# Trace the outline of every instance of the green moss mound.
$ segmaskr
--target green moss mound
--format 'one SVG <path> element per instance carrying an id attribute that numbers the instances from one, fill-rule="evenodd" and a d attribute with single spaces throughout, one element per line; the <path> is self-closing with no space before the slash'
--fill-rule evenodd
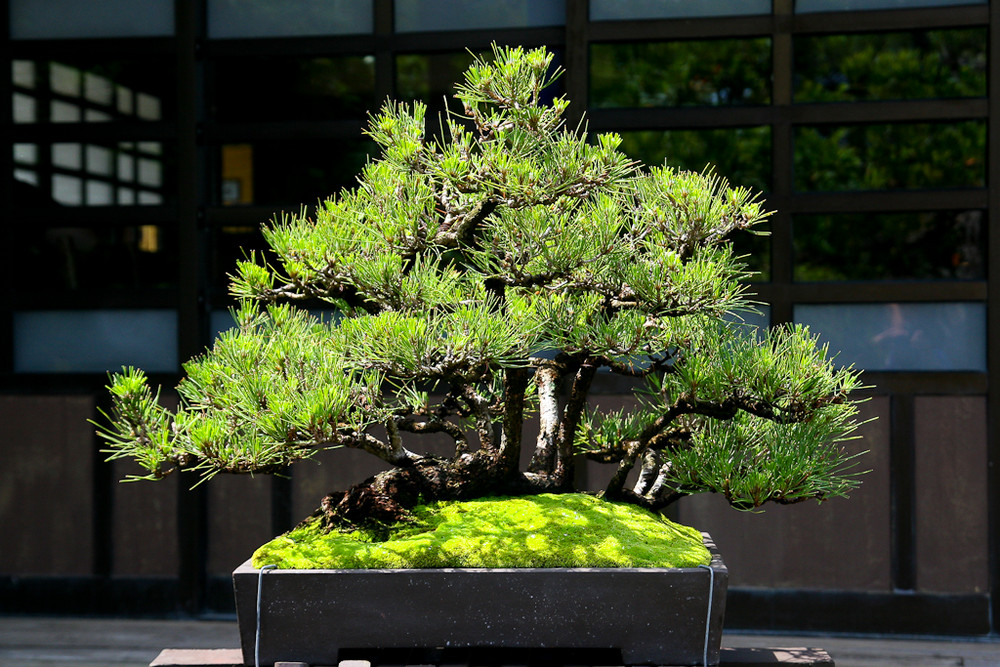
<path id="1" fill-rule="evenodd" d="M 584 494 L 547 494 L 532 496 L 478 499 L 471 501 L 434 503 L 413 508 L 415 522 L 396 525 L 380 536 L 361 531 L 323 534 L 317 523 L 307 524 L 269 542 L 256 551 L 251 562 L 256 567 L 273 564 L 282 569 L 429 568 L 471 567 L 486 568 L 555 567 L 694 567 L 710 563 L 710 555 L 697 530 L 668 520 L 633 505 L 609 502 Z"/>

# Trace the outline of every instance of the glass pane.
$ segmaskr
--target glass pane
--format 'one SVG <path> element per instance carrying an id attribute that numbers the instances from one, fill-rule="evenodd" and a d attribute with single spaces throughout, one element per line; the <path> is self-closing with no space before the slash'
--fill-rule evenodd
<path id="1" fill-rule="evenodd" d="M 213 110 L 217 119 L 223 121 L 252 121 L 327 120 L 362 117 L 375 106 L 373 56 L 314 58 L 247 58 L 219 60 L 215 65 L 215 84 L 213 92 Z"/>
<path id="2" fill-rule="evenodd" d="M 474 59 L 473 55 L 465 51 L 430 54 L 405 54 L 396 56 L 396 98 L 405 101 L 418 100 L 441 109 L 442 98 L 451 99 L 455 91 L 455 84 L 464 80 L 463 75 Z"/>
<path id="3" fill-rule="evenodd" d="M 943 6 L 987 4 L 988 0 L 795 0 L 795 9 L 797 13 L 804 13 L 836 11 L 891 9 Z"/>
<path id="4" fill-rule="evenodd" d="M 954 280 L 982 280 L 986 278 L 986 218 L 983 211 L 973 210 L 956 212 L 832 215 L 800 215 L 793 218 L 795 259 L 794 278 L 798 281 L 883 280 L 929 279 Z"/>
<path id="5" fill-rule="evenodd" d="M 985 28 L 978 29 L 821 36 L 803 36 L 795 38 L 795 102 L 803 102 L 971 97 L 986 96 L 986 54 L 987 36 Z"/>
<path id="6" fill-rule="evenodd" d="M 13 39 L 53 39 L 66 38 L 171 36 L 174 32 L 174 0 L 101 0 L 97 2 L 82 2 L 78 0 L 10 0 L 10 34 Z"/>
<path id="7" fill-rule="evenodd" d="M 20 224 L 12 228 L 12 241 L 19 250 L 13 254 L 13 275 L 32 276 L 32 284 L 42 290 L 65 290 L 88 289 L 114 291 L 176 287 L 176 236 L 172 230 L 153 225 L 142 225 L 122 227 L 86 227 L 48 226 L 59 221 L 55 218 L 46 221 L 49 225 Z M 103 183 L 87 183 L 87 190 L 107 188 Z M 110 200 L 117 195 L 106 189 L 102 195 Z M 94 193 L 88 192 L 87 196 L 94 197 Z"/>
<path id="8" fill-rule="evenodd" d="M 13 153 L 16 170 L 13 200 L 21 206 L 46 208 L 62 206 L 161 205 L 168 202 L 172 187 L 169 181 L 173 156 L 164 152 L 161 142 L 118 142 L 109 144 L 56 142 L 51 144 L 15 144 Z"/>
<path id="9" fill-rule="evenodd" d="M 174 69 L 166 60 L 126 60 L 101 61 L 76 59 L 63 61 L 35 60 L 14 60 L 12 70 L 14 123 L 135 121 L 157 121 L 173 119 Z"/>
<path id="10" fill-rule="evenodd" d="M 372 0 L 258 0 L 252 3 L 241 0 L 208 0 L 208 33 L 210 38 L 235 38 L 319 35 L 366 34 L 373 32 L 373 17 Z"/>
<path id="11" fill-rule="evenodd" d="M 345 186 L 352 187 L 357 183 L 356 177 L 375 150 L 375 144 L 368 139 L 350 139 L 296 140 L 231 144 L 220 147 L 219 201 L 226 204 L 249 204 L 310 205 L 335 193 Z"/>
<path id="12" fill-rule="evenodd" d="M 797 191 L 838 191 L 969 187 L 983 187 L 985 183 L 985 158 L 986 124 L 982 120 L 949 123 L 907 123 L 847 126 L 799 127 L 795 129 L 794 170 L 794 186 Z"/>
<path id="13" fill-rule="evenodd" d="M 211 254 L 209 268 L 209 277 L 213 282 L 213 286 L 221 298 L 228 294 L 229 284 L 228 275 L 235 272 L 238 261 L 246 259 L 250 252 L 266 253 L 270 252 L 258 225 L 248 225 L 244 226 L 228 226 L 213 228 L 212 233 Z M 213 314 L 212 326 L 216 328 L 217 322 Z M 220 327 L 213 331 L 221 331 Z"/>
<path id="14" fill-rule="evenodd" d="M 829 343 L 831 352 L 841 351 L 836 361 L 844 366 L 852 364 L 861 369 L 875 371 L 986 371 L 986 309 L 983 303 L 889 303 L 885 304 L 797 305 L 794 310 L 794 321 L 808 325 L 823 343 Z"/>
<path id="15" fill-rule="evenodd" d="M 734 39 L 697 41 L 592 44 L 590 56 L 590 103 L 593 107 L 725 106 L 770 103 L 771 39 L 760 38 L 745 40 Z"/>
<path id="16" fill-rule="evenodd" d="M 395 0 L 395 32 L 462 30 L 498 28 L 516 28 L 564 25 L 565 20 L 565 0 L 548 0 L 542 3 L 535 0 L 494 0 L 490 2 L 469 2 L 465 0 Z"/>
<path id="17" fill-rule="evenodd" d="M 767 126 L 747 128 L 725 128 L 706 130 L 634 131 L 622 132 L 622 150 L 633 158 L 640 160 L 647 165 L 668 165 L 688 170 L 700 172 L 710 165 L 733 184 L 764 191 L 768 190 L 771 176 L 771 130 Z"/>
<path id="18" fill-rule="evenodd" d="M 648 19 L 767 14 L 771 13 L 771 0 L 699 0 L 695 2 L 688 0 L 590 0 L 590 18 L 594 21 Z"/>
<path id="19" fill-rule="evenodd" d="M 104 373 L 110 370 L 118 370 L 124 365 L 137 366 L 149 372 L 174 372 L 178 369 L 177 352 L 177 316 L 173 310 L 103 310 L 99 311 L 27 311 L 14 313 L 14 371 L 21 373 Z"/>

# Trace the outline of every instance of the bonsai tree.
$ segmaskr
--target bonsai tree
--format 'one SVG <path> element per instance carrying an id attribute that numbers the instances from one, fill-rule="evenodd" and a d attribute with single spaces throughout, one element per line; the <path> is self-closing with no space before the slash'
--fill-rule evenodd
<path id="1" fill-rule="evenodd" d="M 857 372 L 837 368 L 804 326 L 759 330 L 742 323 L 739 314 L 753 310 L 746 288 L 747 269 L 733 250 L 729 235 L 750 229 L 768 216 L 756 195 L 713 174 L 640 167 L 618 150 L 621 137 L 566 127 L 562 96 L 546 103 L 543 92 L 556 77 L 545 49 L 495 48 L 492 59 L 476 59 L 456 91 L 462 109 L 439 119 L 440 134 L 428 137 L 424 105 L 388 103 L 371 118 L 367 132 L 382 152 L 361 171 L 357 187 L 321 202 L 316 211 L 281 216 L 263 229 L 271 253 L 240 262 L 231 281 L 237 327 L 220 335 L 211 350 L 185 364 L 176 411 L 163 409 L 141 370 L 127 369 L 111 377 L 112 415 L 102 429 L 113 457 L 133 457 L 153 480 L 186 468 L 210 477 L 218 473 L 271 473 L 327 448 L 358 448 L 386 462 L 387 470 L 322 500 L 320 513 L 327 528 L 393 523 L 420 502 L 574 491 L 574 467 L 581 456 L 613 467 L 601 496 L 658 511 L 685 495 L 716 491 L 739 509 L 844 495 L 858 484 L 841 444 L 855 429 Z M 590 397 L 595 378 L 604 373 L 629 377 L 637 388 L 634 408 L 603 411 Z M 447 437 L 455 445 L 449 456 L 431 455 L 421 443 L 429 433 Z M 316 317 L 301 307 L 323 302 L 333 307 L 331 317 Z M 526 422 L 537 414 L 537 436 L 526 438 Z"/>

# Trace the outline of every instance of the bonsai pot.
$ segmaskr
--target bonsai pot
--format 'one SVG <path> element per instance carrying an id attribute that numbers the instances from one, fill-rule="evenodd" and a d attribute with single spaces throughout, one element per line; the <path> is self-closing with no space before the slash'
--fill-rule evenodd
<path id="1" fill-rule="evenodd" d="M 702 665 L 705 649 L 707 620 L 709 665 L 719 661 L 728 572 L 708 533 L 702 536 L 712 554 L 711 577 L 707 568 L 480 569 L 274 570 L 264 571 L 260 599 L 259 663 L 300 662 L 312 665 L 337 664 L 340 651 L 363 649 L 424 648 L 513 648 L 619 649 L 625 664 Z M 244 664 L 255 664 L 259 571 L 247 562 L 234 570 L 234 586 Z"/>

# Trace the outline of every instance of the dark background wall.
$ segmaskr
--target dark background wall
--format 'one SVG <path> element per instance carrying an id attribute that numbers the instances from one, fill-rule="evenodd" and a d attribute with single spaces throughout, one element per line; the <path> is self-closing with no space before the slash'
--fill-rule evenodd
<path id="1" fill-rule="evenodd" d="M 997 538 L 997 345 L 988 334 L 999 312 L 989 269 L 998 212 L 996 82 L 996 8 L 986 3 L 847 0 L 664 2 L 581 0 L 470 2 L 269 0 L 107 0 L 97 5 L 71 0 L 0 0 L 0 49 L 12 75 L 0 82 L 4 177 L 0 181 L 0 271 L 4 277 L 0 332 L 0 612 L 189 614 L 232 609 L 228 574 L 253 548 L 309 512 L 324 493 L 362 479 L 376 469 L 362 453 L 337 451 L 296 467 L 286 478 L 221 478 L 191 491 L 192 479 L 119 485 L 130 465 L 105 463 L 89 420 L 105 405 L 105 371 L 130 363 L 146 368 L 169 389 L 179 378 L 179 362 L 202 350 L 227 323 L 226 275 L 244 248 L 262 248 L 258 226 L 278 211 L 314 202 L 349 184 L 373 146 L 361 134 L 366 114 L 387 97 L 425 100 L 434 112 L 474 53 L 493 43 L 550 47 L 565 70 L 557 91 L 569 95 L 574 121 L 586 112 L 591 131 L 620 131 L 627 152 L 650 163 L 700 170 L 712 162 L 719 174 L 763 191 L 771 209 L 770 236 L 741 240 L 762 305 L 760 324 L 805 323 L 865 372 L 868 397 L 861 467 L 872 470 L 853 499 L 816 506 L 774 507 L 761 514 L 738 514 L 711 497 L 686 499 L 673 511 L 678 518 L 711 532 L 727 557 L 733 584 L 728 625 L 738 628 L 991 634 L 1000 550 Z M 625 401 L 611 385 L 600 400 Z"/>

